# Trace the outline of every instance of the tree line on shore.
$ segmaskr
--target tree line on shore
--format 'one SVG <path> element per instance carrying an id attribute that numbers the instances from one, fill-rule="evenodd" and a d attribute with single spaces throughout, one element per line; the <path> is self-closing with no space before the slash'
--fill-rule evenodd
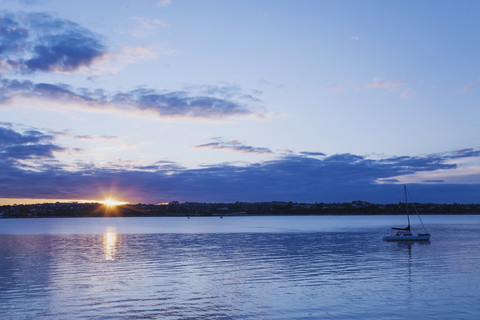
<path id="1" fill-rule="evenodd" d="M 253 202 L 217 203 L 179 202 L 174 201 L 164 204 L 129 204 L 114 206 L 108 206 L 101 203 L 51 203 L 20 205 L 8 205 L 0 206 L 0 218 L 68 217 L 103 217 L 107 216 L 130 217 L 193 216 L 222 216 L 245 215 L 392 215 L 405 214 L 406 210 L 404 203 L 392 204 L 377 204 L 360 201 L 355 201 L 348 203 L 304 203 L 275 201 L 269 202 Z M 413 215 L 416 209 L 421 214 L 480 214 L 480 204 L 456 204 L 413 203 L 410 207 L 410 211 Z"/>

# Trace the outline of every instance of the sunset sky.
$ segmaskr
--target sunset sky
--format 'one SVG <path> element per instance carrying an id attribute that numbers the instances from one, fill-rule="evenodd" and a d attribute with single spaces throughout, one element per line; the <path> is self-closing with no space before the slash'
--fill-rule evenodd
<path id="1" fill-rule="evenodd" d="M 384 203 L 403 201 L 403 184 L 407 184 L 415 202 L 480 203 L 480 1 L 316 1 L 126 0 L 112 1 L 0 0 L 0 187 L 0 204 L 29 202 L 99 200 L 110 197 L 120 201 L 154 203 L 173 201 L 221 202 L 254 201 L 337 202 L 360 200 Z"/>

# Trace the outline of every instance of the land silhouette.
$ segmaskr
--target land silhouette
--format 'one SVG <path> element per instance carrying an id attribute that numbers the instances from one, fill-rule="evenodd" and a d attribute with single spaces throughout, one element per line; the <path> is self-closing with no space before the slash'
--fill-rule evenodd
<path id="1" fill-rule="evenodd" d="M 79 203 L 75 202 L 67 203 L 50 203 L 19 205 L 8 205 L 0 206 L 0 218 L 37 218 L 60 217 L 133 217 L 192 216 L 236 216 L 241 215 L 245 216 L 262 215 L 394 215 L 405 214 L 405 203 L 387 204 L 377 204 L 361 201 L 355 201 L 347 203 L 304 203 L 275 201 L 269 202 L 249 202 L 217 203 L 181 202 L 173 201 L 165 204 L 129 204 L 110 206 L 100 203 Z M 421 215 L 432 214 L 480 214 L 480 204 L 458 204 L 412 203 L 411 213 L 415 213 L 415 208 Z"/>

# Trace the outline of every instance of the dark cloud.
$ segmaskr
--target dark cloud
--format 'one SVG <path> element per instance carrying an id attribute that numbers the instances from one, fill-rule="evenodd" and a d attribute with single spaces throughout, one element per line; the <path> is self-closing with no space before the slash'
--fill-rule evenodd
<path id="1" fill-rule="evenodd" d="M 35 144 L 33 145 L 17 145 L 4 148 L 2 154 L 8 158 L 20 159 L 49 158 L 53 158 L 53 152 L 65 150 L 63 148 L 50 144 Z"/>
<path id="2" fill-rule="evenodd" d="M 196 95 L 200 95 L 213 96 L 225 99 L 235 99 L 240 98 L 243 100 L 248 101 L 252 103 L 257 103 L 262 101 L 256 96 L 261 95 L 262 91 L 255 90 L 253 94 L 245 93 L 238 85 L 228 84 L 220 86 L 214 85 L 203 85 L 191 86 L 187 88 L 190 92 L 194 92 Z"/>
<path id="3" fill-rule="evenodd" d="M 299 153 L 306 156 L 326 156 L 326 154 L 321 152 L 309 152 L 306 151 Z"/>
<path id="4" fill-rule="evenodd" d="M 140 110 L 150 110 L 164 116 L 185 116 L 206 118 L 215 117 L 221 117 L 227 115 L 235 115 L 248 114 L 252 112 L 236 101 L 210 96 L 195 96 L 183 91 L 177 91 L 165 93 L 161 93 L 152 89 L 138 89 L 129 92 L 115 95 L 111 100 L 112 104 L 121 105 L 134 106 Z"/>
<path id="5" fill-rule="evenodd" d="M 87 97 L 82 97 L 78 95 L 71 91 L 69 86 L 65 84 L 58 85 L 43 83 L 34 84 L 30 82 L 24 81 L 25 85 L 24 88 L 28 88 L 35 96 L 44 97 L 51 99 L 66 98 L 70 98 L 72 99 L 76 97 L 80 97 L 85 99 Z"/>
<path id="6" fill-rule="evenodd" d="M 29 35 L 29 30 L 21 26 L 16 20 L 14 16 L 8 15 L 0 15 L 0 57 L 5 57 L 9 54 L 16 53 L 22 48 L 24 43 L 26 42 Z"/>
<path id="7" fill-rule="evenodd" d="M 236 152 L 245 153 L 257 153 L 259 154 L 272 153 L 271 149 L 260 147 L 256 147 L 245 145 L 241 142 L 237 140 L 225 141 L 221 140 L 205 144 L 197 145 L 196 148 L 202 148 L 222 150 L 232 151 Z"/>
<path id="8" fill-rule="evenodd" d="M 55 162 L 54 153 L 62 148 L 54 144 L 51 136 L 32 130 L 19 133 L 4 124 L 0 131 L 0 197 L 12 197 L 98 199 L 105 190 L 116 189 L 118 194 L 132 201 L 152 203 L 174 200 L 183 201 L 217 202 L 224 201 L 266 201 L 277 200 L 307 202 L 338 202 L 358 200 L 373 202 L 402 202 L 402 191 L 394 177 L 415 172 L 454 168 L 450 161 L 459 154 L 429 155 L 422 157 L 397 157 L 375 160 L 352 154 L 331 155 L 320 158 L 301 155 L 291 155 L 275 160 L 242 166 L 223 164 L 194 169 L 184 168 L 171 161 L 160 161 L 148 166 L 134 167 L 130 164 L 127 168 L 120 165 L 107 168 L 99 168 L 91 164 L 77 164 L 77 170 L 73 172 L 62 169 L 62 164 Z M 449 184 L 439 180 L 430 180 L 425 183 L 412 186 L 415 193 L 414 202 L 478 202 L 480 183 L 460 184 Z M 17 162 L 26 159 L 33 159 L 44 165 L 31 170 Z M 477 153 L 474 149 L 464 154 L 468 157 Z"/>
<path id="9" fill-rule="evenodd" d="M 28 166 L 24 164 L 20 164 L 18 160 L 35 160 L 40 161 L 40 167 L 45 167 L 49 165 L 45 160 L 50 160 L 54 159 L 54 152 L 61 151 L 65 149 L 52 143 L 53 136 L 47 135 L 35 130 L 28 130 L 23 133 L 19 133 L 7 126 L 0 126 L 0 165 L 4 167 L 4 169 L 10 167 L 15 169 Z"/>
<path id="10" fill-rule="evenodd" d="M 93 102 L 103 103 L 102 99 L 103 95 L 99 97 L 98 91 L 91 93 L 85 91 L 87 90 L 79 90 L 76 92 L 69 85 L 64 84 L 35 83 L 28 80 L 18 80 L 0 79 L 0 103 L 4 104 L 10 102 L 14 96 L 21 96 L 29 98 L 37 98 L 49 100 L 58 100 L 69 102 L 82 102 L 87 105 Z"/>
<path id="11" fill-rule="evenodd" d="M 255 114 L 253 110 L 248 109 L 240 100 L 228 100 L 216 97 L 200 96 L 192 96 L 189 92 L 177 91 L 162 93 L 153 89 L 140 89 L 119 93 L 111 94 L 101 89 L 92 90 L 82 89 L 75 89 L 65 84 L 34 83 L 28 80 L 18 80 L 0 79 L 0 104 L 5 104 L 11 101 L 14 97 L 19 96 L 67 102 L 78 103 L 86 108 L 116 108 L 119 112 L 130 111 L 152 111 L 162 117 L 171 117 L 219 118 L 231 116 Z"/>
<path id="12" fill-rule="evenodd" d="M 472 148 L 468 148 L 466 149 L 457 150 L 453 152 L 448 156 L 452 159 L 461 158 L 475 157 L 479 157 L 480 155 L 480 150 L 475 150 Z"/>
<path id="13" fill-rule="evenodd" d="M 239 167 L 231 165 L 221 165 L 193 170 L 184 170 L 169 177 L 181 186 L 176 190 L 163 190 L 163 194 L 171 195 L 170 199 L 205 201 L 262 201 L 277 200 L 307 202 L 337 202 L 359 200 L 375 202 L 395 202 L 401 200 L 401 190 L 397 184 L 378 184 L 377 180 L 403 174 L 406 171 L 402 164 L 369 160 L 359 156 L 345 154 L 329 156 L 324 159 L 318 159 L 300 156 L 289 156 L 277 160 L 254 164 L 244 167 Z M 480 190 L 480 184 L 474 185 L 459 185 L 458 190 L 465 193 L 454 192 L 441 198 L 428 191 L 416 200 L 421 201 L 448 202 L 473 201 Z M 424 164 L 420 169 L 410 168 L 409 172 L 429 170 L 434 171 L 444 166 L 434 162 L 428 169 Z M 454 189 L 448 184 L 445 188 Z"/>
<path id="14" fill-rule="evenodd" d="M 28 130 L 22 134 L 15 131 L 14 130 L 4 126 L 0 126 L 0 147 L 6 147 L 22 145 L 29 144 L 29 145 L 38 143 L 42 141 L 48 141 L 53 139 L 53 136 L 47 135 L 35 130 Z"/>
<path id="15" fill-rule="evenodd" d="M 379 160 L 377 162 L 393 167 L 397 169 L 399 174 L 409 174 L 414 173 L 420 171 L 429 171 L 443 169 L 453 169 L 458 166 L 455 164 L 445 162 L 449 159 L 453 159 L 450 156 L 442 154 L 432 154 L 434 155 L 429 155 L 413 157 L 401 156 L 403 157 L 395 157 Z"/>
<path id="16" fill-rule="evenodd" d="M 98 58 L 102 57 L 107 52 L 99 36 L 89 30 L 71 21 L 59 18 L 49 13 L 13 13 L 5 12 L 0 14 L 0 59 L 14 70 L 26 73 L 39 71 L 50 72 L 60 71 L 65 72 L 75 71 L 81 67 L 88 66 Z"/>

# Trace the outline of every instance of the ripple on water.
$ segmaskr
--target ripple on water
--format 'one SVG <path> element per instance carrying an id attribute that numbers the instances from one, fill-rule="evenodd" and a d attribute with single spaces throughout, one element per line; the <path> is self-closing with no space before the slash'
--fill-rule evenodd
<path id="1" fill-rule="evenodd" d="M 72 318 L 95 319 L 183 319 L 192 318 L 215 319 L 342 319 L 347 318 L 374 319 L 434 318 L 438 319 L 457 318 L 472 319 L 480 314 L 479 292 L 480 272 L 479 224 L 448 226 L 437 224 L 429 230 L 433 235 L 444 234 L 443 238 L 433 238 L 430 244 L 403 244 L 382 242 L 381 237 L 386 228 L 355 228 L 350 231 L 332 232 L 198 233 L 114 234 L 0 235 L 0 319 L 59 319 Z"/>

